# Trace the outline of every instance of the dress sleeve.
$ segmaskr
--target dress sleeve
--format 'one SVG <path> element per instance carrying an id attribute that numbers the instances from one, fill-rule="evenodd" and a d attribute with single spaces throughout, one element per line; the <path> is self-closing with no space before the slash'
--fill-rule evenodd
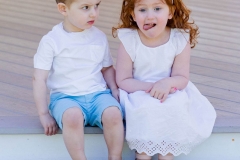
<path id="1" fill-rule="evenodd" d="M 183 50 L 189 41 L 189 36 L 190 36 L 188 32 L 187 34 L 184 30 L 176 29 L 175 28 L 175 33 L 173 39 L 174 46 L 176 47 L 176 55 L 180 54 Z"/>
<path id="2" fill-rule="evenodd" d="M 124 47 L 126 51 L 129 55 L 132 61 L 134 62 L 136 56 L 134 51 L 136 40 L 135 42 L 134 35 L 134 30 L 125 28 L 121 28 L 123 29 L 118 29 L 118 36 Z"/>
<path id="3" fill-rule="evenodd" d="M 34 56 L 34 68 L 42 69 L 45 70 L 49 70 L 51 69 L 54 56 L 54 44 L 52 40 L 44 36 L 41 40 L 38 47 L 36 54 Z"/>

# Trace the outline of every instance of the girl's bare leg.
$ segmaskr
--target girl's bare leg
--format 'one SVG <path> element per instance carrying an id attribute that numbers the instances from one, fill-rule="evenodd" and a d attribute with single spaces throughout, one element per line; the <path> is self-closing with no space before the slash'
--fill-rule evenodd
<path id="1" fill-rule="evenodd" d="M 136 160 L 151 160 L 151 156 L 146 155 L 148 154 L 142 153 L 140 154 L 136 152 Z"/>
<path id="2" fill-rule="evenodd" d="M 170 154 L 168 154 L 165 156 L 163 156 L 159 154 L 158 159 L 159 160 L 173 160 L 174 158 L 174 156 L 173 155 L 169 153 Z"/>

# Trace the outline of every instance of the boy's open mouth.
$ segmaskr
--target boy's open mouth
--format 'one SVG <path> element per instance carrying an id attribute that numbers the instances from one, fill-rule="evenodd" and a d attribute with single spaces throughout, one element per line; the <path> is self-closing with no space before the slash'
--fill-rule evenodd
<path id="1" fill-rule="evenodd" d="M 94 20 L 90 21 L 86 22 L 91 25 L 94 24 Z"/>
<path id="2" fill-rule="evenodd" d="M 148 30 L 156 26 L 156 24 L 154 23 L 150 23 L 148 24 L 144 24 L 143 28 L 144 30 Z"/>

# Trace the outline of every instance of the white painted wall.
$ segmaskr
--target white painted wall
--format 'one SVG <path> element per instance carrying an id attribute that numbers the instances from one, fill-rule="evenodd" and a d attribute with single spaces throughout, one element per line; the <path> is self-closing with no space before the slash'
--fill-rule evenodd
<path id="1" fill-rule="evenodd" d="M 0 160 L 71 160 L 71 159 L 64 145 L 61 134 L 49 137 L 41 134 L 30 134 L 28 135 L 0 135 Z M 225 134 L 214 134 L 206 141 L 202 144 L 197 147 L 187 156 L 181 155 L 175 158 L 175 160 L 240 160 L 240 133 L 227 133 Z M 85 137 L 85 150 L 88 160 L 107 160 L 107 150 L 103 135 L 101 134 L 86 134 Z M 125 142 L 124 146 L 123 155 L 123 160 L 134 160 L 134 151 L 130 150 Z M 153 159 L 156 160 L 156 157 Z"/>

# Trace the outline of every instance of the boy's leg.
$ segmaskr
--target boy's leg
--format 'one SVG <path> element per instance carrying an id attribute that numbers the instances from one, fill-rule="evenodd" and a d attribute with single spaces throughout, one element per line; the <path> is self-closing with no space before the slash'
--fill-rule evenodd
<path id="1" fill-rule="evenodd" d="M 122 160 L 122 152 L 124 140 L 124 131 L 122 119 L 122 115 L 120 111 L 117 107 L 109 107 L 105 109 L 102 115 L 102 119 L 103 129 L 104 135 L 106 142 L 108 148 L 109 160 Z"/>
<path id="2" fill-rule="evenodd" d="M 86 158 L 84 152 L 84 119 L 87 117 L 82 115 L 85 113 L 83 112 L 81 107 L 77 101 L 72 97 L 70 97 L 67 95 L 60 93 L 53 93 L 50 98 L 51 102 L 49 108 L 52 115 L 55 119 L 58 124 L 58 126 L 62 129 L 64 142 L 69 153 L 73 160 L 86 160 Z"/>
<path id="3" fill-rule="evenodd" d="M 64 113 L 62 119 L 63 128 L 62 130 L 63 134 L 63 138 L 67 149 L 70 155 L 73 160 L 86 160 L 86 157 L 84 151 L 84 118 L 81 109 L 78 107 L 74 107 L 67 109 Z"/>
<path id="4" fill-rule="evenodd" d="M 90 115 L 89 121 L 88 121 L 90 125 L 94 126 L 96 125 L 103 129 L 104 135 L 108 149 L 108 154 L 109 160 L 121 160 L 122 158 L 122 151 L 124 140 L 124 130 L 122 118 L 122 111 L 120 105 L 116 99 L 112 96 L 110 90 L 109 89 L 100 92 L 96 92 L 90 95 L 89 99 L 93 102 L 90 108 L 89 112 L 91 116 Z"/>

